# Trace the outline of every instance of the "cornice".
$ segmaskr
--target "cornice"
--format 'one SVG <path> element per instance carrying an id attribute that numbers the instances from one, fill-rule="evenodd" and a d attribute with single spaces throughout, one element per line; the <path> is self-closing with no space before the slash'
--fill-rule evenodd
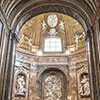
<path id="1" fill-rule="evenodd" d="M 49 55 L 50 54 L 46 55 L 45 54 L 42 56 L 38 56 L 31 53 L 21 52 L 23 50 L 19 51 L 17 49 L 16 56 L 16 60 L 24 62 L 26 62 L 34 64 L 39 64 L 46 65 L 47 63 L 47 65 L 51 64 L 55 65 L 58 64 L 62 65 L 67 64 L 65 65 L 70 64 L 75 64 L 79 62 L 87 61 L 86 52 L 87 51 L 82 50 L 84 51 L 77 52 L 77 53 L 66 56 L 65 54 L 61 55 L 60 54 L 56 55 L 53 54 Z"/>

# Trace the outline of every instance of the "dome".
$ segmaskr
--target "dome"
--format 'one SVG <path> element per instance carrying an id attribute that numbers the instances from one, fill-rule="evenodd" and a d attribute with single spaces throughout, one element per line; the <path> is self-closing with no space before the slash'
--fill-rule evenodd
<path id="1" fill-rule="evenodd" d="M 68 50 L 72 53 L 76 53 L 75 52 L 80 50 L 84 48 L 85 48 L 84 34 L 84 30 L 78 21 L 77 21 L 71 17 L 67 15 L 59 13 L 45 13 L 40 15 L 39 15 L 32 18 L 24 24 L 20 31 L 18 36 L 19 42 L 17 46 L 17 50 L 22 50 L 20 51 L 26 52 L 33 53 L 33 54 L 40 50 L 42 50 L 45 54 L 44 46 L 45 48 L 45 39 L 48 37 L 60 37 L 61 39 L 61 49 L 60 54 L 62 54 L 67 50 Z M 58 50 L 54 51 L 53 50 L 54 53 Z M 60 44 L 56 44 L 54 45 L 58 45 Z M 49 50 L 48 51 L 49 53 Z"/>

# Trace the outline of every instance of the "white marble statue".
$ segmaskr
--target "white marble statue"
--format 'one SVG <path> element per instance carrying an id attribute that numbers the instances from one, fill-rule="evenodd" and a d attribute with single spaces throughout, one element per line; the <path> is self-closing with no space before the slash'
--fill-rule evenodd
<path id="1" fill-rule="evenodd" d="M 64 21 L 60 21 L 59 28 L 60 26 L 60 29 L 64 31 L 65 29 L 65 24 L 64 26 L 65 22 Z"/>
<path id="2" fill-rule="evenodd" d="M 41 24 L 42 24 L 42 30 L 46 29 L 46 25 L 47 26 L 44 20 L 43 20 Z"/>
<path id="3" fill-rule="evenodd" d="M 19 42 L 23 42 L 24 38 L 24 34 L 20 36 L 19 41 Z"/>
<path id="4" fill-rule="evenodd" d="M 80 83 L 79 88 L 79 92 L 78 93 L 82 96 L 89 96 L 90 95 L 90 91 L 89 78 L 86 77 L 86 75 L 84 75 Z"/>
<path id="5" fill-rule="evenodd" d="M 51 28 L 49 32 L 49 33 L 51 37 L 55 37 L 58 32 L 57 32 L 55 28 Z"/>
<path id="6" fill-rule="evenodd" d="M 79 37 L 76 33 L 75 35 L 75 42 L 77 45 L 79 41 Z"/>
<path id="7" fill-rule="evenodd" d="M 17 95 L 23 95 L 24 96 L 26 91 L 25 84 L 25 77 L 22 75 L 18 75 L 17 82 Z"/>

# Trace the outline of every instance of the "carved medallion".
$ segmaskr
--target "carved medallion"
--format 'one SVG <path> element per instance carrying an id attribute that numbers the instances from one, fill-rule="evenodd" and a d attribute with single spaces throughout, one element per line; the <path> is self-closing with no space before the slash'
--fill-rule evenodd
<path id="1" fill-rule="evenodd" d="M 58 16 L 55 14 L 50 14 L 47 19 L 47 22 L 50 27 L 52 27 L 52 28 L 57 26 L 58 20 Z"/>

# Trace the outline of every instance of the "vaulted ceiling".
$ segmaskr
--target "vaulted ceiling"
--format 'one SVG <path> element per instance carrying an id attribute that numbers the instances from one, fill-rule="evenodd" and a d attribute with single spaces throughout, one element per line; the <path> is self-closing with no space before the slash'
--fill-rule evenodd
<path id="1" fill-rule="evenodd" d="M 82 24 L 83 22 L 78 16 L 76 13 L 79 13 L 80 16 L 84 16 L 84 18 L 88 20 L 88 24 L 90 23 L 91 25 L 91 20 L 93 23 L 94 19 L 94 14 L 96 13 L 97 9 L 100 4 L 100 0 L 1 0 L 0 3 L 1 9 L 2 9 L 4 13 L 6 13 L 5 15 L 9 23 L 9 27 L 13 28 L 15 31 L 15 28 L 19 22 L 20 20 L 20 26 L 17 27 L 22 27 L 21 24 L 23 25 L 28 19 L 29 21 L 29 18 L 33 18 L 32 17 L 44 12 L 44 13 L 47 12 L 51 12 L 49 11 L 55 12 L 53 11 L 65 13 L 75 18 L 81 22 Z M 71 10 L 71 9 L 75 11 L 74 12 L 72 11 Z M 19 28 L 18 32 L 20 30 Z M 37 8 L 36 10 L 34 9 Z M 16 22 L 16 26 L 15 24 Z M 87 15 L 84 15 L 85 14 Z M 88 19 L 89 18 L 91 19 Z"/>
<path id="2" fill-rule="evenodd" d="M 64 48 L 66 49 L 75 50 L 75 51 L 85 47 L 84 34 L 83 35 L 84 30 L 80 24 L 74 19 L 71 17 L 64 14 L 56 13 L 46 13 L 44 14 L 39 15 L 35 17 L 34 17 L 25 23 L 21 29 L 18 36 L 19 40 L 18 48 L 24 49 L 25 50 L 30 51 L 30 48 L 33 46 L 37 46 L 38 48 L 42 48 L 44 44 L 43 42 L 45 37 L 51 36 L 49 34 L 51 29 L 55 29 L 58 34 L 57 35 L 57 36 L 61 36 L 64 42 Z M 58 16 L 58 19 L 57 26 L 53 28 L 48 25 L 48 16 L 53 14 Z M 77 38 L 78 35 L 78 44 L 75 43 L 77 42 L 75 42 Z M 29 43 L 32 39 L 32 44 L 30 45 Z M 76 47 L 77 45 L 77 49 Z"/>
<path id="3" fill-rule="evenodd" d="M 24 3 L 24 5 L 23 6 L 29 3 L 30 2 L 36 2 L 43 1 L 43 0 L 1 0 L 1 6 L 5 12 L 7 12 L 11 9 L 12 9 L 13 6 L 13 10 L 15 7 L 16 9 L 18 5 L 22 3 Z M 82 0 L 83 1 L 87 3 L 89 7 L 90 5 L 91 8 L 96 7 L 99 5 L 100 5 L 100 0 Z M 59 1 L 61 0 L 56 0 L 50 1 L 52 0 L 48 0 L 48 1 L 53 2 L 54 1 L 55 3 L 55 1 Z M 82 2 L 81 1 L 81 0 L 74 0 L 75 1 L 72 0 L 73 2 L 76 1 Z M 46 1 L 44 0 L 45 2 L 47 2 L 47 0 Z M 76 4 L 78 4 L 77 2 Z M 62 0 L 62 1 L 63 1 L 64 0 Z M 67 1 L 68 0 L 66 0 L 66 1 Z M 21 6 L 20 7 L 21 9 Z M 71 0 L 70 0 L 70 1 L 71 1 Z"/>
<path id="4" fill-rule="evenodd" d="M 86 32 L 93 24 L 95 19 L 95 15 L 100 5 L 100 0 L 1 0 L 0 3 L 0 8 L 4 14 L 5 17 L 7 21 L 9 28 L 12 29 L 17 35 L 19 32 L 19 37 L 22 33 L 23 34 L 27 37 L 30 38 L 32 33 L 33 37 L 32 40 L 36 42 L 33 44 L 39 46 L 39 40 L 41 25 L 41 20 L 43 20 L 45 13 L 51 12 L 55 12 L 64 13 L 57 16 L 62 16 L 62 18 L 65 22 L 66 30 L 65 35 L 66 33 L 66 46 L 69 46 L 74 44 L 75 42 L 75 38 L 74 36 L 76 32 L 81 33 L 83 32 L 83 30 L 81 26 L 82 25 Z M 70 16 L 76 19 L 81 25 L 76 25 L 79 26 L 77 30 L 77 28 L 73 29 L 73 22 L 75 25 L 76 21 L 71 19 L 70 18 L 70 17 L 63 15 L 64 14 L 69 15 Z M 71 26 L 70 30 L 66 27 L 68 27 Z M 36 24 L 34 23 L 40 23 L 37 25 L 33 25 Z M 39 20 L 36 22 L 35 21 L 37 19 Z M 34 31 L 34 27 L 32 26 L 35 26 L 35 30 Z M 38 15 L 40 16 L 36 17 L 34 17 Z M 70 20 L 71 23 L 69 23 L 69 19 Z M 40 14 L 44 14 L 44 15 L 40 15 Z M 34 39 L 38 36 L 38 38 Z M 72 37 L 72 38 L 69 37 L 73 36 Z M 39 31 L 38 29 L 39 27 Z M 20 30 L 21 28 L 21 32 Z M 81 29 L 81 32 L 80 31 Z M 28 45 L 27 46 L 28 48 Z"/>

